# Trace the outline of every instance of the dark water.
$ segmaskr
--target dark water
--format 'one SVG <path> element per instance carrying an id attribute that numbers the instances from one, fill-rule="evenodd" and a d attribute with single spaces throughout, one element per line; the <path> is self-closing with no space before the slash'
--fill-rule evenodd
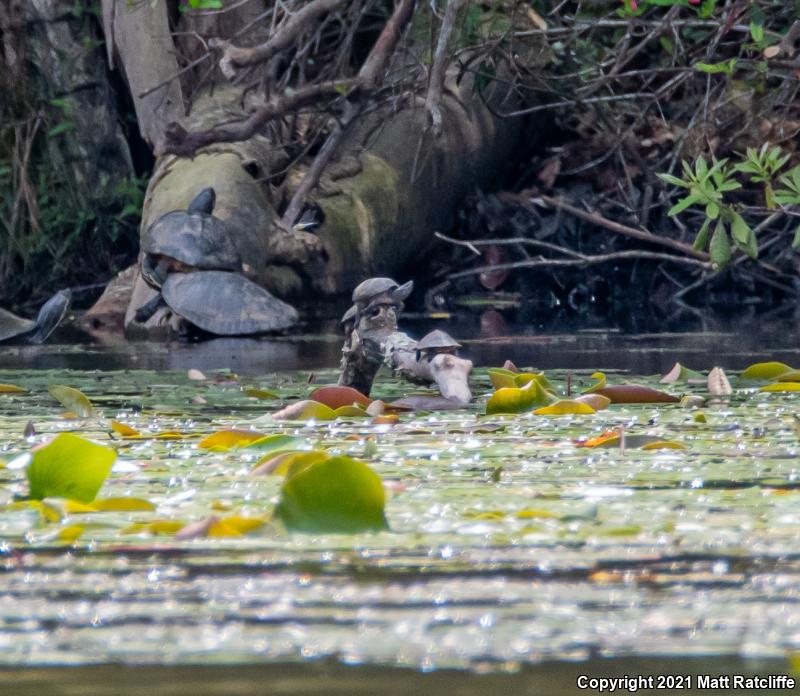
<path id="1" fill-rule="evenodd" d="M 627 370 L 635 374 L 653 374 L 667 372 L 676 361 L 695 369 L 706 369 L 717 365 L 734 371 L 761 359 L 778 360 L 794 366 L 800 365 L 800 331 L 796 322 L 788 319 L 767 321 L 751 320 L 692 323 L 684 325 L 688 330 L 655 331 L 648 333 L 628 333 L 616 327 L 588 326 L 577 321 L 558 327 L 542 327 L 529 324 L 495 324 L 484 319 L 432 321 L 411 318 L 402 322 L 402 328 L 413 336 L 421 336 L 434 327 L 446 329 L 463 344 L 462 355 L 473 360 L 477 366 L 500 366 L 508 359 L 518 365 L 547 369 L 608 369 Z M 192 368 L 207 370 L 228 368 L 239 374 L 252 375 L 280 371 L 334 368 L 339 362 L 342 338 L 336 331 L 336 322 L 328 321 L 307 327 L 302 335 L 273 338 L 222 338 L 190 342 L 129 342 L 120 337 L 110 342 L 52 343 L 43 346 L 21 345 L 0 345 L 0 369 L 58 369 L 93 370 L 136 369 L 181 370 Z"/>

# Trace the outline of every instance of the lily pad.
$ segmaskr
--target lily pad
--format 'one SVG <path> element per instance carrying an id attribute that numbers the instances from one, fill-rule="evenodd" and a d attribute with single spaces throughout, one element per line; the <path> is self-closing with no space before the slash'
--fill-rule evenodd
<path id="1" fill-rule="evenodd" d="M 759 391 L 766 392 L 789 392 L 800 391 L 800 382 L 779 382 L 767 385 L 759 387 Z"/>
<path id="2" fill-rule="evenodd" d="M 10 384 L 0 384 L 0 393 L 25 393 L 28 391 L 23 388 L 16 385 Z"/>
<path id="3" fill-rule="evenodd" d="M 48 392 L 68 410 L 74 413 L 81 418 L 87 418 L 93 416 L 93 408 L 91 403 L 84 393 L 77 389 L 63 385 L 52 385 L 48 387 Z"/>
<path id="4" fill-rule="evenodd" d="M 672 384 L 681 382 L 686 383 L 690 383 L 701 384 L 706 383 L 706 377 L 700 372 L 686 367 L 679 362 L 676 362 L 672 369 L 658 381 L 662 384 Z"/>
<path id="5" fill-rule="evenodd" d="M 284 480 L 278 505 L 275 509 L 275 516 L 282 521 L 287 528 L 294 531 L 324 533 L 352 533 L 388 529 L 384 512 L 385 496 L 383 485 L 377 474 L 366 464 L 346 456 L 339 456 L 310 464 Z"/>
<path id="6" fill-rule="evenodd" d="M 373 403 L 371 399 L 352 387 L 333 385 L 328 386 L 321 386 L 313 390 L 308 398 L 313 401 L 323 404 L 334 410 L 344 406 L 350 406 L 357 404 L 366 407 Z"/>
<path id="7" fill-rule="evenodd" d="M 251 444 L 266 437 L 264 434 L 256 431 L 241 429 L 227 429 L 218 431 L 206 437 L 199 442 L 197 447 L 219 451 L 227 451 L 235 447 Z"/>
<path id="8" fill-rule="evenodd" d="M 515 414 L 529 411 L 536 405 L 548 405 L 558 400 L 555 395 L 545 390 L 538 380 L 531 380 L 525 387 L 509 387 L 498 389 L 489 399 L 486 406 L 486 415 L 503 414 Z"/>
<path id="9" fill-rule="evenodd" d="M 612 385 L 596 388 L 592 393 L 599 394 L 610 399 L 612 403 L 676 403 L 681 402 L 679 398 L 664 392 L 644 386 L 638 385 Z"/>
<path id="10" fill-rule="evenodd" d="M 771 361 L 773 362 L 764 362 L 752 364 L 743 370 L 739 376 L 741 380 L 760 381 L 768 381 L 776 378 L 785 373 L 792 371 L 793 368 L 781 362 Z"/>
<path id="11" fill-rule="evenodd" d="M 564 399 L 547 406 L 538 409 L 534 411 L 534 415 L 550 415 L 554 416 L 580 414 L 592 414 L 597 412 L 590 405 L 574 400 Z"/>
<path id="12" fill-rule="evenodd" d="M 264 474 L 285 475 L 296 472 L 299 468 L 318 461 L 331 457 L 327 452 L 319 450 L 312 450 L 310 451 L 295 451 L 283 452 L 276 454 L 271 454 L 261 459 L 256 467 L 251 473 L 257 475 Z"/>
<path id="13" fill-rule="evenodd" d="M 69 433 L 62 433 L 45 446 L 34 451 L 32 461 L 26 471 L 31 497 L 37 499 L 52 497 L 68 498 L 84 503 L 92 502 L 108 475 L 117 456 L 116 451 L 108 447 L 94 443 Z"/>

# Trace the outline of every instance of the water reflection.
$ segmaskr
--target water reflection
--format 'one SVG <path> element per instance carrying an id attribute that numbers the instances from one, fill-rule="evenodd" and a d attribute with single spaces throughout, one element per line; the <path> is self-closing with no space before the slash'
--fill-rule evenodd
<path id="1" fill-rule="evenodd" d="M 738 324 L 723 320 L 702 320 L 703 330 L 691 330 L 632 334 L 598 323 L 576 321 L 556 326 L 507 322 L 499 312 L 491 308 L 480 315 L 466 315 L 456 319 L 433 321 L 428 318 L 405 317 L 401 325 L 411 335 L 422 336 L 434 327 L 443 328 L 463 343 L 462 354 L 474 361 L 477 366 L 498 366 L 508 359 L 520 366 L 530 366 L 542 369 L 625 369 L 638 374 L 665 373 L 676 361 L 701 370 L 717 365 L 734 370 L 760 359 L 780 360 L 791 365 L 800 365 L 800 336 L 795 322 L 779 320 Z M 220 338 L 198 342 L 130 343 L 121 338 L 116 342 L 0 346 L 0 369 L 129 369 L 182 370 L 194 367 L 203 370 L 228 368 L 240 374 L 260 374 L 277 371 L 334 368 L 339 364 L 341 341 L 334 320 L 309 325 L 304 335 L 273 338 Z"/>

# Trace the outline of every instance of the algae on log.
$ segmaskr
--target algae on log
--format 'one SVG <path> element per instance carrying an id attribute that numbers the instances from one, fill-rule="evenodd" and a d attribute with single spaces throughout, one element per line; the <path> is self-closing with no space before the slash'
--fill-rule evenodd
<path id="1" fill-rule="evenodd" d="M 318 289 L 330 294 L 347 293 L 365 276 L 398 274 L 433 241 L 433 231 L 450 229 L 458 206 L 466 194 L 475 188 L 489 184 L 511 157 L 522 130 L 521 121 L 496 119 L 473 89 L 472 80 L 464 79 L 458 89 L 451 84 L 442 101 L 443 133 L 436 139 L 429 128 L 426 110 L 416 104 L 389 115 L 384 110 L 366 118 L 350 139 L 342 147 L 343 157 L 357 157 L 361 163 L 361 172 L 332 181 L 325 174 L 313 197 L 325 212 L 326 220 L 318 232 L 328 257 L 321 276 L 313 279 Z M 504 89 L 498 89 L 493 99 L 498 101 L 506 96 Z"/>

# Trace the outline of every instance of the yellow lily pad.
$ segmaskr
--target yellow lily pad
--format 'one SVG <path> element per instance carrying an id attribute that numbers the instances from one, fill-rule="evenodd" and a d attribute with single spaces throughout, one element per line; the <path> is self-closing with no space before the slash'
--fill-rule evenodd
<path id="1" fill-rule="evenodd" d="M 555 416 L 581 414 L 592 414 L 597 412 L 589 405 L 576 400 L 564 399 L 552 404 L 538 409 L 534 411 L 534 415 L 550 415 Z"/>
<path id="2" fill-rule="evenodd" d="M 142 433 L 136 429 L 115 419 L 111 421 L 112 430 L 118 434 L 124 437 L 138 436 Z"/>
<path id="3" fill-rule="evenodd" d="M 88 397 L 79 390 L 65 385 L 50 385 L 47 391 L 69 411 L 75 414 L 80 418 L 87 418 L 93 416 L 93 407 Z"/>
<path id="4" fill-rule="evenodd" d="M 533 406 L 550 404 L 558 400 L 556 396 L 543 388 L 539 381 L 534 379 L 523 387 L 507 387 L 499 389 L 489 398 L 486 407 L 487 415 L 502 414 L 515 414 L 530 411 Z"/>
<path id="5" fill-rule="evenodd" d="M 740 373 L 740 379 L 757 381 L 762 380 L 766 381 L 771 380 L 794 369 L 782 362 L 762 362 L 750 365 Z"/>
<path id="6" fill-rule="evenodd" d="M 10 384 L 0 384 L 0 393 L 25 393 L 28 391 L 23 388 L 16 385 Z"/>
<path id="7" fill-rule="evenodd" d="M 330 456 L 327 452 L 320 450 L 313 450 L 311 451 L 295 451 L 281 452 L 277 454 L 271 453 L 260 460 L 251 473 L 256 475 L 261 474 L 287 475 L 291 472 L 292 474 L 297 472 L 301 468 L 308 465 L 327 458 Z"/>
<path id="8" fill-rule="evenodd" d="M 67 500 L 65 507 L 65 511 L 69 514 L 94 513 L 98 512 L 117 511 L 129 512 L 130 511 L 153 511 L 157 508 L 153 503 L 145 499 L 130 497 L 113 497 L 95 500 L 91 503 L 86 504 L 75 500 Z"/>
<path id="9" fill-rule="evenodd" d="M 216 432 L 202 439 L 198 444 L 199 448 L 217 451 L 227 451 L 239 446 L 246 445 L 258 441 L 265 437 L 264 433 L 249 430 L 239 429 L 224 429 Z"/>
<path id="10" fill-rule="evenodd" d="M 800 382 L 779 382 L 767 385 L 759 387 L 759 391 L 766 392 L 789 392 L 800 391 Z"/>
<path id="11" fill-rule="evenodd" d="M 582 394 L 587 394 L 592 393 L 599 389 L 605 388 L 607 384 L 607 380 L 606 376 L 603 372 L 597 371 L 590 375 L 592 379 L 596 380 L 596 383 L 583 391 Z"/>

